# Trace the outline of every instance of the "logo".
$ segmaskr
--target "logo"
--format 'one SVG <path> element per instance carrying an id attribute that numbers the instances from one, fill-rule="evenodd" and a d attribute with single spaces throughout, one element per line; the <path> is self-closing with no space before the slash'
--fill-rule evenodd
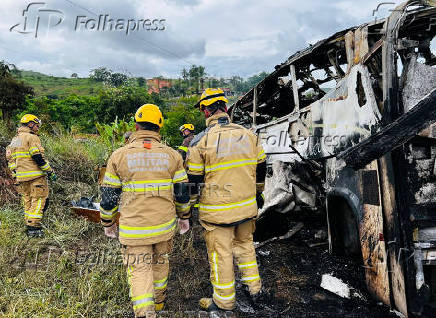
<path id="1" fill-rule="evenodd" d="M 95 16 L 92 18 L 80 15 L 74 19 L 75 23 L 72 29 L 77 32 L 87 32 L 91 31 L 108 32 L 112 31 L 119 32 L 123 32 L 128 35 L 134 32 L 145 31 L 164 31 L 166 28 L 165 23 L 167 19 L 148 17 L 150 18 L 137 19 L 115 18 L 108 14 L 95 14 L 87 10 Z M 16 32 L 25 35 L 33 34 L 36 39 L 45 30 L 45 35 L 52 29 L 60 24 L 64 21 L 65 17 L 63 11 L 48 8 L 45 2 L 31 2 L 22 13 L 23 21 L 14 25 L 10 28 L 10 32 Z"/>
<path id="2" fill-rule="evenodd" d="M 42 2 L 34 2 L 29 4 L 25 10 L 23 10 L 22 16 L 24 17 L 24 21 L 15 25 L 10 28 L 10 32 L 14 31 L 23 34 L 33 34 L 36 39 L 40 33 L 41 29 L 45 28 L 47 31 L 51 28 L 55 27 L 62 23 L 64 19 L 64 15 L 62 11 L 58 10 L 50 9 L 46 7 L 46 3 Z"/>

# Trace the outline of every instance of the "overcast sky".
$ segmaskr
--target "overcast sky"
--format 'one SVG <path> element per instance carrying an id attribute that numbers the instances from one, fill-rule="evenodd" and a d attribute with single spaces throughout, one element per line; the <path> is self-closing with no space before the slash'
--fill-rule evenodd
<path id="1" fill-rule="evenodd" d="M 88 76 L 91 69 L 101 66 L 143 77 L 164 76 L 174 77 L 179 76 L 181 69 L 192 64 L 204 65 L 209 76 L 226 77 L 237 75 L 245 77 L 264 71 L 271 72 L 275 66 L 297 51 L 340 30 L 374 19 L 373 11 L 382 0 L 225 0 L 125 0 L 121 1 L 105 0 L 49 0 L 45 1 L 1 0 L 0 9 L 3 14 L 0 20 L 0 59 L 17 65 L 20 69 L 31 70 L 53 75 L 69 77 L 73 73 L 78 73 L 80 77 Z M 165 27 L 162 31 L 148 31 L 141 27 L 127 35 L 122 23 L 117 31 L 102 31 L 90 30 L 93 23 L 90 19 L 98 20 L 98 15 L 107 15 L 113 19 L 131 20 L 129 27 L 141 19 L 166 19 L 161 22 L 155 22 L 160 28 Z M 380 17 L 386 16 L 393 5 L 383 5 L 376 15 Z M 27 24 L 25 29 L 23 11 L 32 3 L 27 13 Z M 38 35 L 35 39 L 35 25 L 39 16 Z M 76 21 L 80 29 L 75 30 Z M 400 0 L 387 1 L 400 3 Z"/>

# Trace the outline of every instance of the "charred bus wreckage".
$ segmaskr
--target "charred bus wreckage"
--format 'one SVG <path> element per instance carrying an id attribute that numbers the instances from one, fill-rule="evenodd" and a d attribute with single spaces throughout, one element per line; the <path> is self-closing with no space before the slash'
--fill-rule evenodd
<path id="1" fill-rule="evenodd" d="M 419 316 L 427 306 L 436 308 L 436 58 L 431 49 L 436 32 L 436 1 L 408 1 L 392 10 L 389 17 L 339 32 L 291 56 L 273 72 L 236 102 L 230 110 L 233 121 L 253 129 L 263 144 L 268 157 L 269 175 L 266 186 L 266 204 L 261 212 L 297 213 L 302 210 L 323 211 L 327 219 L 330 252 L 357 256 L 364 265 L 367 289 L 374 297 L 407 316 Z"/>

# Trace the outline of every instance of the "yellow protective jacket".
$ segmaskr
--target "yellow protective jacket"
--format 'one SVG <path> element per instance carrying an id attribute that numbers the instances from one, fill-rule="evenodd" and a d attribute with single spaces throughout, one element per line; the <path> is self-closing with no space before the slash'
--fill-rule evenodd
<path id="1" fill-rule="evenodd" d="M 176 211 L 182 217 L 189 209 L 189 195 L 186 204 L 176 204 L 173 191 L 174 183 L 187 182 L 187 175 L 184 169 L 182 158 L 178 152 L 167 146 L 160 143 L 160 135 L 156 132 L 142 130 L 132 134 L 127 145 L 115 151 L 111 156 L 108 162 L 102 188 L 102 194 L 105 187 L 119 190 L 121 197 L 118 208 L 118 197 L 115 204 L 104 204 L 104 193 L 100 209 L 101 220 L 104 226 L 110 226 L 115 220 L 120 211 L 119 230 L 119 238 L 121 243 L 125 245 L 147 245 L 168 240 L 174 235 L 176 227 Z"/>
<path id="2" fill-rule="evenodd" d="M 33 133 L 29 127 L 23 126 L 18 129 L 18 134 L 12 139 L 11 143 L 6 150 L 6 156 L 8 161 L 8 165 L 10 169 L 15 175 L 17 179 L 17 182 L 21 182 L 33 180 L 45 175 L 52 170 L 48 162 L 44 158 L 44 149 L 41 144 L 40 138 L 34 133 Z M 32 157 L 37 155 L 40 154 L 44 163 L 42 166 L 39 166 Z"/>
<path id="3" fill-rule="evenodd" d="M 185 138 L 184 139 L 181 146 L 178 147 L 178 151 L 181 155 L 184 161 L 185 169 L 186 167 L 186 157 L 188 150 L 189 145 L 195 136 L 192 132 L 190 135 L 189 135 Z"/>
<path id="4" fill-rule="evenodd" d="M 199 176 L 204 175 L 204 186 L 200 193 L 199 216 L 201 221 L 212 224 L 225 225 L 256 217 L 258 212 L 256 198 L 256 170 L 257 164 L 265 161 L 266 156 L 262 146 L 254 133 L 240 125 L 231 123 L 227 113 L 220 113 L 212 116 L 206 120 L 207 130 L 197 135 L 190 145 L 187 161 L 187 168 L 189 176 Z M 191 204 L 196 200 L 191 199 Z"/>

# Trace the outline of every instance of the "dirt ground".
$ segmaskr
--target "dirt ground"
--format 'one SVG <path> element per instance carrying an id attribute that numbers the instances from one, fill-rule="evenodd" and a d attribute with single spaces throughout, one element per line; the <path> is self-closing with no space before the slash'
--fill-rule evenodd
<path id="1" fill-rule="evenodd" d="M 348 258 L 329 255 L 326 240 L 327 228 L 322 216 L 302 217 L 274 215 L 258 223 L 255 239 L 261 242 L 271 237 L 284 234 L 295 221 L 303 222 L 304 226 L 300 231 L 289 239 L 268 243 L 256 249 L 263 283 L 267 296 L 260 309 L 253 309 L 243 291 L 241 284 L 237 282 L 237 308 L 234 314 L 221 314 L 222 317 L 398 317 L 388 307 L 373 300 L 366 290 L 364 279 L 364 271 L 362 267 Z M 202 297 L 211 297 L 212 290 L 209 280 L 209 265 L 201 226 L 194 221 L 193 228 L 186 236 L 176 236 L 171 261 L 171 268 L 166 309 L 159 317 L 209 317 L 204 313 L 198 313 L 198 300 Z M 322 274 L 330 274 L 341 279 L 361 296 L 344 299 L 320 287 Z M 6 162 L 2 161 L 0 165 L 0 189 L 11 189 L 9 177 L 6 173 Z M 14 195 L 8 191 L 1 191 L 0 196 L 3 201 Z M 132 311 L 116 313 L 116 317 L 132 317 Z M 324 233 L 324 237 L 314 238 L 321 229 Z M 103 313 L 103 317 L 113 317 L 113 313 L 109 316 Z M 315 248 L 308 245 L 319 243 Z"/>
<path id="2" fill-rule="evenodd" d="M 386 306 L 379 304 L 370 297 L 365 288 L 363 268 L 348 258 L 333 256 L 328 253 L 328 246 L 325 238 L 315 238 L 315 234 L 320 230 L 327 231 L 325 224 L 317 219 L 306 219 L 304 228 L 292 237 L 286 240 L 271 242 L 257 249 L 257 254 L 264 286 L 269 297 L 263 304 L 261 309 L 254 310 L 242 291 L 241 285 L 237 283 L 237 309 L 233 317 L 399 317 Z M 169 317 L 174 317 L 178 313 L 185 313 L 181 316 L 198 316 L 198 314 L 188 312 L 197 310 L 198 298 L 212 295 L 212 289 L 208 281 L 209 271 L 205 244 L 201 236 L 202 230 L 200 225 L 195 224 L 190 238 L 176 237 L 175 247 L 172 257 L 172 270 L 170 276 L 168 301 L 167 306 Z M 330 274 L 341 279 L 356 292 L 361 295 L 346 299 L 342 298 L 320 287 L 322 274 Z M 283 217 L 277 222 L 268 222 L 268 229 L 264 229 L 265 224 L 259 224 L 257 236 L 265 239 L 272 236 L 275 225 L 282 230 L 280 234 L 287 228 L 287 219 Z M 310 248 L 308 244 L 321 243 L 319 246 Z M 192 251 L 193 255 L 187 255 L 185 251 Z"/>

